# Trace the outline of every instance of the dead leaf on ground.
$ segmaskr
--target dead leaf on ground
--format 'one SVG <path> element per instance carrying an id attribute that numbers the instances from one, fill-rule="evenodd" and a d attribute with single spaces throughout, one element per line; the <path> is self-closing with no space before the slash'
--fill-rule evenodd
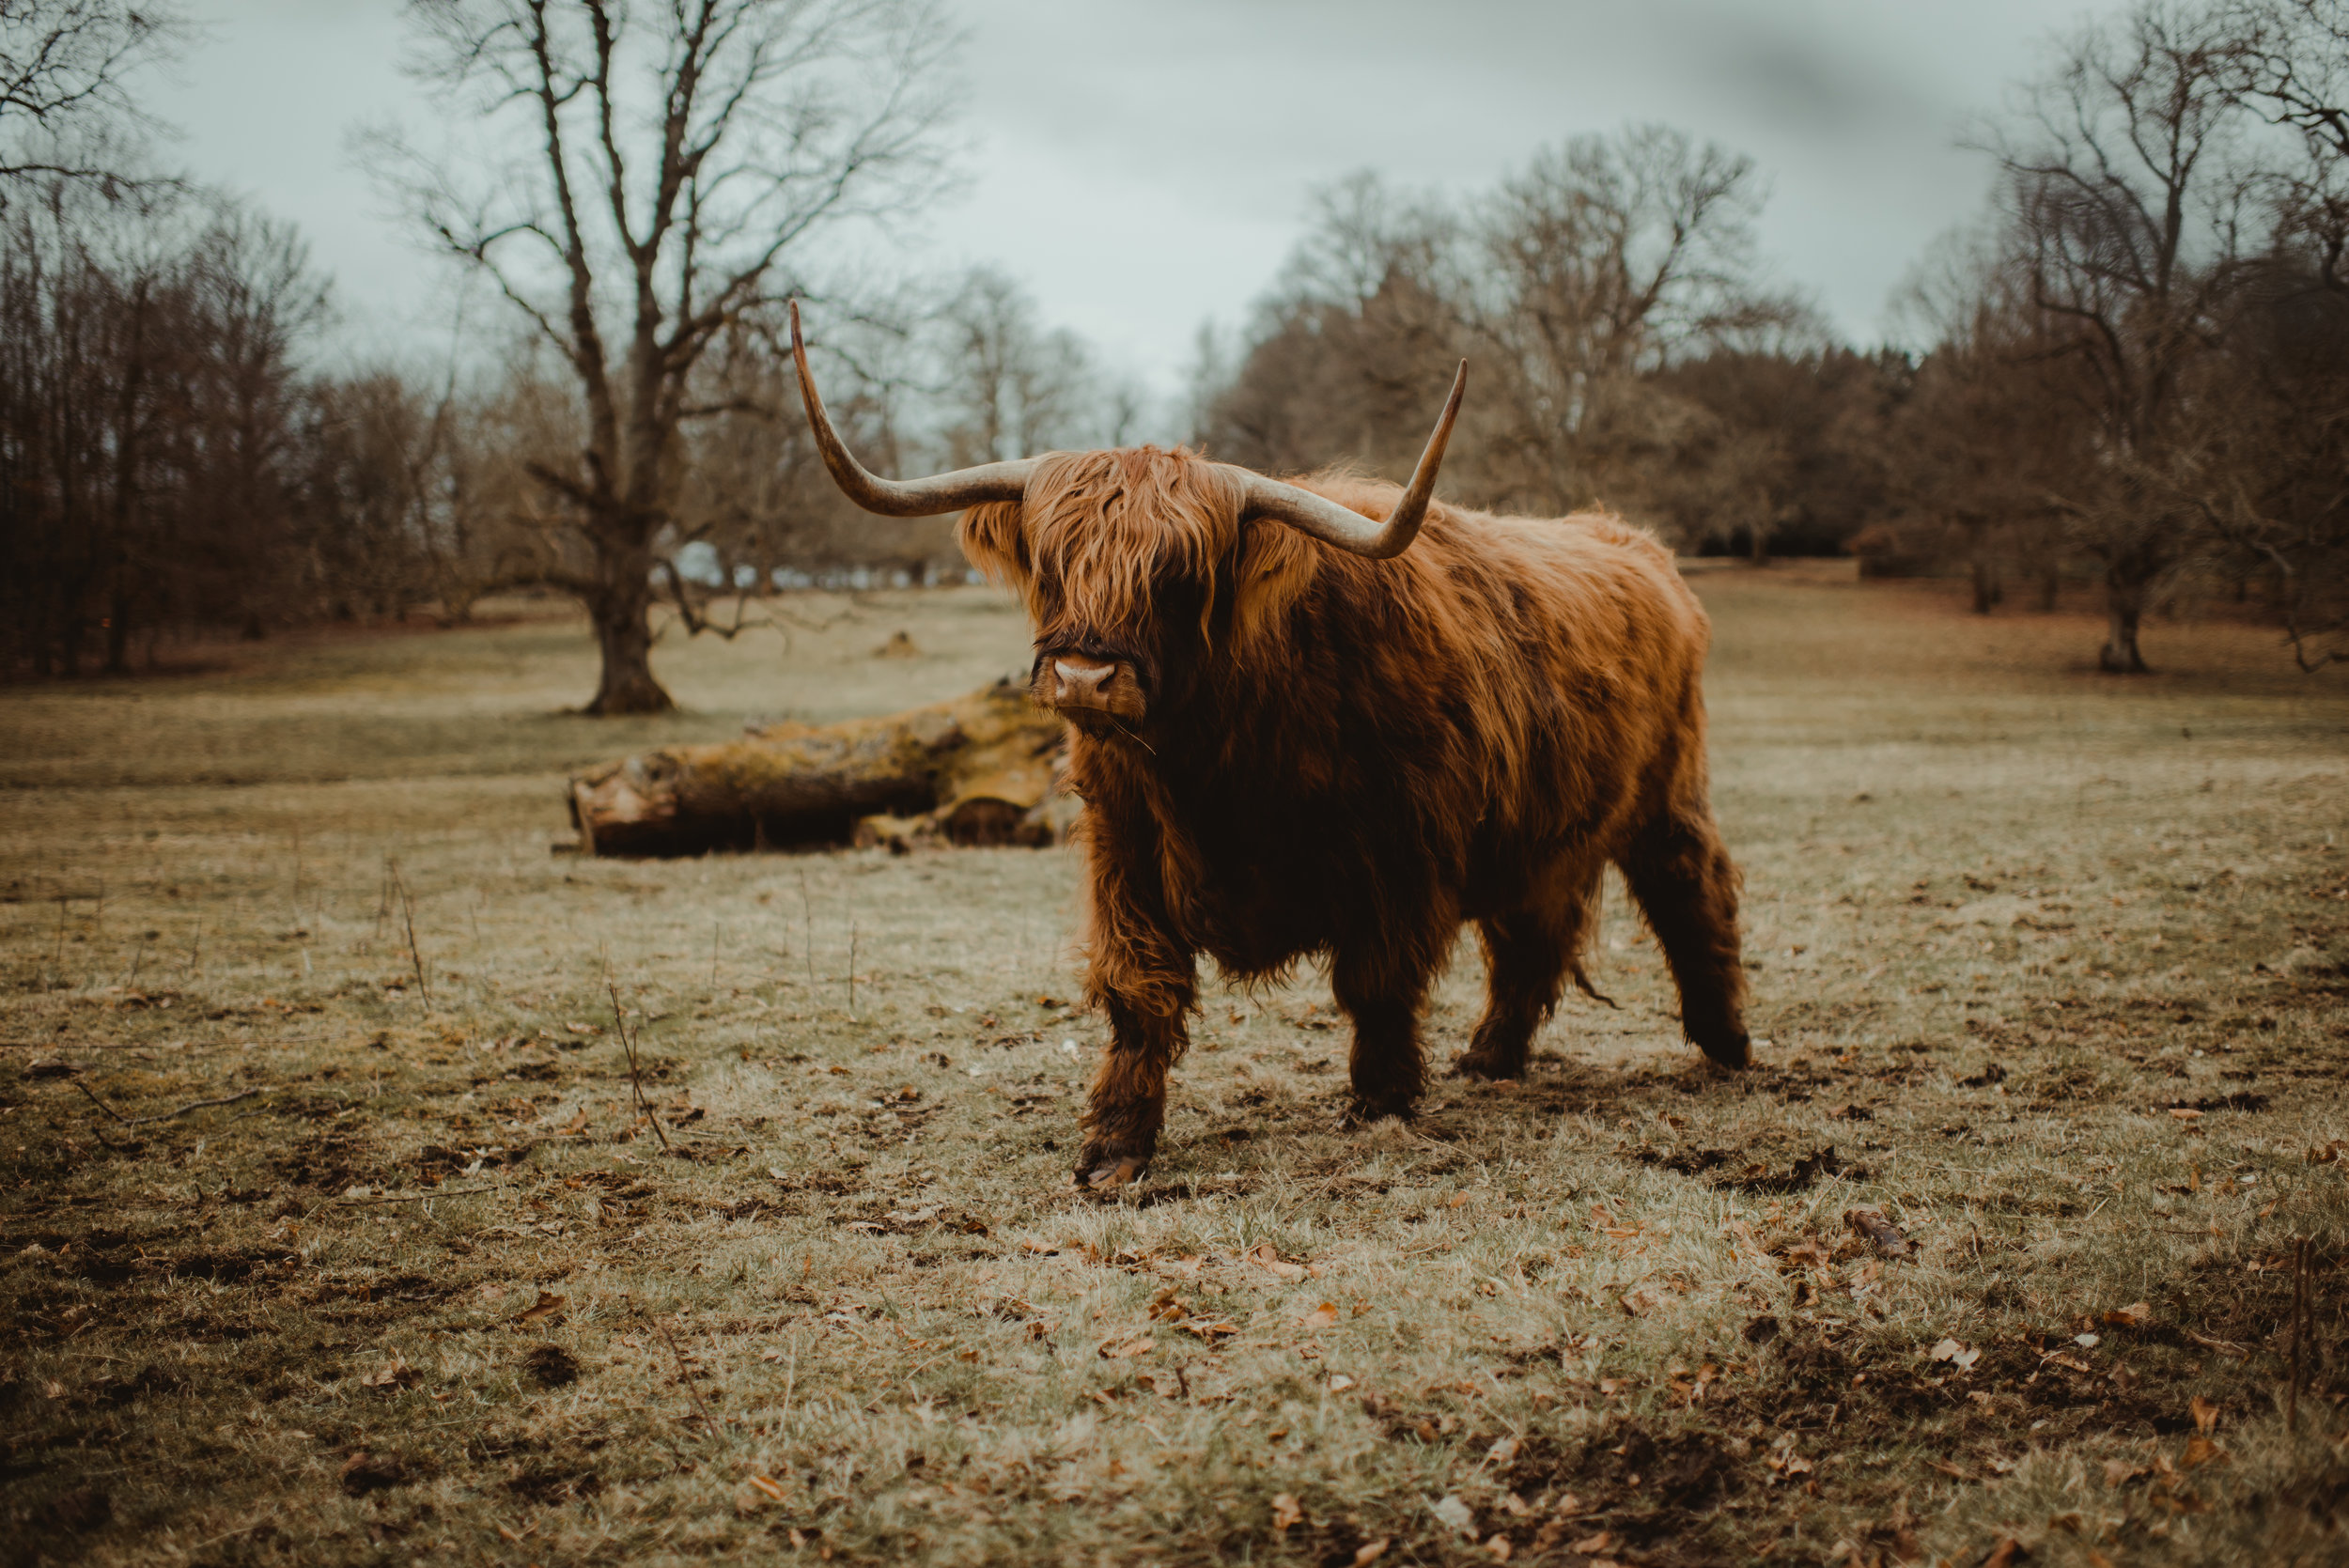
<path id="1" fill-rule="evenodd" d="M 422 1373 L 396 1355 L 393 1359 L 377 1372 L 362 1377 L 359 1381 L 366 1387 L 393 1389 L 412 1387 L 422 1380 Z"/>
<path id="2" fill-rule="evenodd" d="M 753 1487 L 775 1500 L 787 1500 L 787 1492 L 784 1485 L 776 1480 L 762 1474 L 753 1474 L 749 1479 L 749 1483 Z"/>
<path id="3" fill-rule="evenodd" d="M 1262 1243 L 1247 1254 L 1248 1260 L 1266 1269 L 1279 1279 L 1294 1281 L 1307 1277 L 1307 1269 L 1302 1265 L 1282 1260 L 1275 1247 L 1269 1243 Z"/>
<path id="4" fill-rule="evenodd" d="M 2119 1488 L 2131 1481 L 2151 1473 L 2149 1467 L 2127 1459 L 2112 1458 L 2101 1462 L 2108 1488 Z"/>
<path id="5" fill-rule="evenodd" d="M 551 1327 L 559 1322 L 564 1315 L 567 1303 L 567 1297 L 541 1290 L 535 1304 L 519 1313 L 512 1321 L 518 1325 L 546 1324 Z"/>
<path id="6" fill-rule="evenodd" d="M 1608 1549 L 1613 1541 L 1610 1532 L 1602 1530 L 1571 1544 L 1570 1549 L 1584 1556 L 1595 1555 Z"/>
<path id="7" fill-rule="evenodd" d="M 1904 1258 L 1911 1255 L 1915 1250 L 1913 1242 L 1879 1211 L 1868 1208 L 1855 1208 L 1844 1212 L 1845 1223 L 1867 1241 L 1880 1255 L 1890 1258 Z"/>
<path id="8" fill-rule="evenodd" d="M 1103 1358 L 1129 1358 L 1148 1354 L 1154 1347 L 1155 1342 L 1147 1336 L 1126 1342 L 1115 1343 L 1106 1341 L 1098 1347 L 1098 1355 Z"/>
<path id="9" fill-rule="evenodd" d="M 1966 1347 L 1952 1338 L 1944 1338 L 1936 1344 L 1929 1353 L 1929 1360 L 1949 1362 L 1962 1372 L 1969 1371 L 1981 1358 L 1981 1349 Z"/>
<path id="10" fill-rule="evenodd" d="M 1660 1305 L 1661 1298 L 1654 1292 L 1644 1287 L 1639 1287 L 1626 1294 L 1620 1300 L 1621 1309 L 1628 1315 L 1635 1317 L 1644 1316 Z"/>
<path id="11" fill-rule="evenodd" d="M 1498 1560 L 1506 1561 L 1512 1557 L 1513 1545 L 1506 1533 L 1495 1532 L 1485 1544 L 1485 1550 Z"/>
<path id="12" fill-rule="evenodd" d="M 2208 1436 L 2214 1431 L 2220 1412 L 2217 1405 L 2197 1394 L 2189 1400 L 2189 1412 L 2198 1434 Z"/>
<path id="13" fill-rule="evenodd" d="M 1286 1529 L 1301 1522 L 1303 1514 L 1298 1499 L 1289 1493 L 1279 1493 L 1272 1499 L 1272 1523 L 1276 1533 L 1284 1533 Z"/>
<path id="14" fill-rule="evenodd" d="M 1378 1560 L 1390 1548 L 1391 1538 L 1382 1537 L 1358 1548 L 1352 1560 L 1356 1568 L 1363 1568 Z"/>
<path id="15" fill-rule="evenodd" d="M 2185 1337 L 2196 1343 L 2234 1359 L 2246 1359 L 2249 1353 L 2248 1348 L 2236 1343 L 2205 1335 L 2190 1328 L 2184 1328 Z"/>
<path id="16" fill-rule="evenodd" d="M 2195 1468 L 2206 1464 L 2225 1464 L 2231 1460 L 2231 1454 L 2208 1436 L 2198 1433 L 2189 1438 L 2180 1462 L 2187 1468 Z"/>
<path id="17" fill-rule="evenodd" d="M 363 1450 L 352 1453 L 341 1468 L 339 1478 L 342 1489 L 350 1496 L 357 1497 L 404 1484 L 410 1480 L 406 1465 L 395 1456 L 374 1454 Z"/>
<path id="18" fill-rule="evenodd" d="M 2142 1327 L 2152 1317 L 2152 1309 L 2149 1303 L 2141 1300 L 2106 1312 L 2101 1320 L 2108 1326 L 2133 1328 Z"/>
<path id="19" fill-rule="evenodd" d="M 1831 1253 L 1817 1238 L 1806 1235 L 1800 1237 L 1778 1250 L 1778 1254 L 1785 1264 L 1800 1267 L 1826 1268 L 1831 1264 Z"/>
<path id="20" fill-rule="evenodd" d="M 1325 1302 L 1299 1317 L 1299 1321 L 1301 1327 L 1312 1328 L 1326 1327 L 1335 1325 L 1339 1320 L 1339 1311 L 1332 1303 Z"/>
<path id="21" fill-rule="evenodd" d="M 1980 1568 L 2008 1568 L 2012 1565 L 2028 1560 L 2030 1555 L 2028 1547 L 2013 1537 L 2006 1537 L 1998 1542 L 1981 1560 Z"/>

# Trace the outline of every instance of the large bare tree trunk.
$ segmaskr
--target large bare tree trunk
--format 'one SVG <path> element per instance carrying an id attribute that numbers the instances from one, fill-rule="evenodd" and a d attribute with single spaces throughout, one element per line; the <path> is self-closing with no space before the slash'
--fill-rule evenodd
<path id="1" fill-rule="evenodd" d="M 2129 674 L 2148 673 L 2148 667 L 2139 652 L 2138 636 L 2145 598 L 2145 584 L 2108 577 L 2108 637 L 2099 655 L 2099 668 L 2105 672 Z"/>
<path id="2" fill-rule="evenodd" d="M 596 539 L 604 560 L 600 590 L 588 603 L 601 658 L 599 691 L 586 711 L 597 716 L 655 713 L 672 710 L 676 704 L 651 672 L 649 610 L 653 592 L 650 576 L 650 552 L 625 539 L 614 540 L 607 532 Z"/>
<path id="3" fill-rule="evenodd" d="M 958 699 L 896 714 L 823 726 L 782 723 L 724 744 L 661 749 L 605 765 L 571 780 L 568 803 L 584 852 L 603 856 L 666 856 L 735 848 L 787 847 L 864 841 L 901 849 L 922 837 L 958 843 L 1048 843 L 1066 827 L 1054 813 L 1054 788 L 1065 727 L 1057 717 L 1034 707 L 1023 686 L 1005 681 Z"/>

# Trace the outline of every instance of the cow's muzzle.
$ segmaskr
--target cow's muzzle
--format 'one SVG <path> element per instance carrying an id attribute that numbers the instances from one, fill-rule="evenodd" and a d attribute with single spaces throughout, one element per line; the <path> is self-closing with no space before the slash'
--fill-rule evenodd
<path id="1" fill-rule="evenodd" d="M 1142 686 L 1130 662 L 1070 652 L 1048 654 L 1037 660 L 1034 688 L 1038 702 L 1088 731 L 1131 730 L 1142 723 L 1147 709 Z"/>

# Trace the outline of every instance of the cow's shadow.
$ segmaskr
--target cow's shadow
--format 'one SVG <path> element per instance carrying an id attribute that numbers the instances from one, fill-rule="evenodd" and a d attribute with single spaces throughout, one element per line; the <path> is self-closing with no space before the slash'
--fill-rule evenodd
<path id="1" fill-rule="evenodd" d="M 1716 1067 L 1688 1047 L 1680 1060 L 1644 1052 L 1615 1061 L 1539 1050 L 1523 1079 L 1495 1081 L 1435 1075 L 1415 1116 L 1361 1124 L 1351 1119 L 1344 1075 L 1308 1066 L 1303 1077 L 1248 1087 L 1217 1109 L 1175 1118 L 1149 1175 L 1128 1200 L 1143 1205 L 1219 1193 L 1245 1194 L 1269 1183 L 1315 1182 L 1334 1189 L 1354 1186 L 1362 1168 L 1401 1163 L 1416 1176 L 1431 1176 L 1508 1157 L 1556 1135 L 1562 1124 L 1606 1128 L 1604 1149 L 1629 1163 L 1673 1172 L 1723 1189 L 1760 1194 L 1797 1191 L 1825 1174 L 1859 1173 L 1827 1141 L 1794 1148 L 1780 1137 L 1750 1143 L 1719 1124 L 1744 1119 L 1751 1101 L 1771 1111 L 1812 1099 L 1818 1079 L 1808 1069 L 1760 1063 L 1736 1072 Z M 1693 1113 L 1718 1131 L 1692 1135 L 1676 1125 Z"/>

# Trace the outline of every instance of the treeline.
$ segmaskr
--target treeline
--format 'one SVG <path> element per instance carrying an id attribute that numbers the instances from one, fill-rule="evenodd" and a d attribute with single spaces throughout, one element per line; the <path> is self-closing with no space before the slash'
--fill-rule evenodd
<path id="1" fill-rule="evenodd" d="M 416 70 L 446 124 L 479 137 L 425 153 L 379 138 L 373 175 L 471 290 L 459 349 L 440 361 L 333 370 L 330 296 L 290 228 L 152 173 L 122 75 L 172 43 L 169 7 L 30 0 L 0 15 L 0 665 L 38 675 L 137 668 L 170 634 L 422 613 L 459 619 L 485 595 L 525 587 L 571 596 L 587 611 L 603 656 L 594 712 L 666 706 L 648 660 L 656 606 L 696 632 L 772 623 L 777 585 L 958 576 L 945 520 L 889 523 L 848 509 L 817 463 L 797 407 L 782 303 L 810 297 L 826 394 L 855 447 L 884 473 L 944 468 L 1062 447 L 1185 438 L 1222 458 L 1282 474 L 1345 462 L 1402 474 L 1458 358 L 1474 366 L 1446 492 L 1473 505 L 1541 515 L 1607 505 L 1695 552 L 1859 552 L 1877 569 L 1966 569 L 1977 606 L 2052 605 L 2064 582 L 2094 582 L 2109 613 L 2106 666 L 2138 670 L 2141 617 L 2167 599 L 2222 595 L 2279 622 L 2305 666 L 2341 652 L 2349 562 L 2349 0 L 2152 0 L 2070 35 L 1975 141 L 2000 172 L 1996 204 L 1921 265 L 1904 300 L 1909 343 L 1863 352 L 1843 345 L 1757 255 L 1764 179 L 1749 160 L 1659 126 L 1567 140 L 1488 192 L 1450 199 L 1402 193 L 1365 174 L 1332 189 L 1237 345 L 1207 339 L 1189 407 L 1160 411 L 993 270 L 911 283 L 844 265 L 839 241 L 922 212 L 946 188 L 952 29 L 932 0 L 700 0 L 635 11 L 598 0 L 417 0 Z"/>
<path id="2" fill-rule="evenodd" d="M 646 16 L 591 0 L 428 0 L 411 8 L 428 90 L 493 119 L 539 86 L 563 108 L 552 128 L 531 109 L 538 168 L 514 167 L 497 136 L 435 162 L 379 142 L 374 174 L 472 289 L 446 358 L 334 370 L 330 294 L 291 229 L 157 170 L 127 77 L 182 40 L 173 8 L 100 0 L 33 0 L 0 9 L 0 669 L 40 675 L 135 670 L 171 636 L 423 613 L 459 620 L 486 594 L 530 588 L 572 596 L 593 617 L 605 658 L 596 712 L 665 706 L 646 662 L 652 606 L 664 601 L 688 629 L 730 633 L 768 620 L 755 600 L 786 582 L 926 581 L 961 571 L 948 520 L 883 523 L 848 506 L 815 459 L 793 382 L 782 303 L 796 293 L 823 301 L 825 379 L 841 426 L 879 463 L 914 469 L 1138 439 L 1143 398 L 996 271 L 889 281 L 817 264 L 816 240 L 914 210 L 939 194 L 945 28 L 929 0 L 706 0 Z M 600 147 L 630 92 L 650 84 L 665 116 L 640 148 Z"/>
<path id="3" fill-rule="evenodd" d="M 13 669 L 41 677 L 150 669 L 172 639 L 423 614 L 460 621 L 485 595 L 519 589 L 579 590 L 592 582 L 595 557 L 547 475 L 562 471 L 584 415 L 574 379 L 527 342 L 487 363 L 324 374 L 312 368 L 333 322 L 329 290 L 291 227 L 167 182 L 110 199 L 83 180 L 22 181 L 0 215 L 0 615 Z M 682 425 L 677 484 L 666 503 L 650 586 L 695 627 L 726 631 L 758 620 L 750 599 L 788 582 L 929 582 L 962 574 L 947 520 L 889 524 L 847 505 L 810 447 L 775 311 L 744 312 L 697 368 L 688 390 L 701 412 Z M 1134 438 L 1143 400 L 1069 334 L 1042 328 L 1033 303 L 998 272 L 983 270 L 869 299 L 831 340 L 831 380 L 841 427 L 893 467 L 952 466 L 1064 445 L 1114 444 Z"/>
<path id="4" fill-rule="evenodd" d="M 122 672 L 150 655 L 163 628 L 200 624 L 255 629 L 289 616 L 333 613 L 381 568 L 370 545 L 368 454 L 350 441 L 346 409 L 366 389 L 303 380 L 292 365 L 293 344 L 315 323 L 323 297 L 289 231 L 237 211 L 151 194 L 132 205 L 101 203 L 68 183 L 9 205 L 0 225 L 0 613 L 17 645 L 8 651 L 34 673 Z"/>
<path id="5" fill-rule="evenodd" d="M 1843 347 L 1756 266 L 1753 225 L 1763 196 L 1750 163 L 1659 126 L 1569 141 L 1483 197 L 1457 204 L 1401 195 L 1366 175 L 1324 196 L 1313 232 L 1253 321 L 1237 363 L 1207 376 L 1198 430 L 1221 457 L 1280 471 L 1353 460 L 1391 474 L 1407 469 L 1453 362 L 1469 359 L 1473 389 L 1445 476 L 1469 503 L 1537 514 L 1607 505 L 1650 523 L 1687 551 L 1858 551 L 1887 570 L 1962 567 L 1985 613 L 2016 587 L 2051 608 L 2067 575 L 2094 581 L 2109 612 L 2104 667 L 2142 670 L 2138 631 L 2149 608 L 2183 596 L 2223 594 L 2277 618 L 2305 668 L 2349 651 L 2349 4 L 2329 0 L 2192 5 L 2152 0 L 2074 33 L 1976 140 L 2000 172 L 1994 208 L 1921 267 L 1904 302 L 1915 342 L 1865 355 Z"/>
<path id="6" fill-rule="evenodd" d="M 1654 125 L 1568 141 L 1483 198 L 1457 205 L 1404 196 L 1365 174 L 1323 195 L 1312 232 L 1259 310 L 1239 360 L 1202 398 L 1199 435 L 1219 457 L 1280 473 L 1352 460 L 1384 473 L 1406 473 L 1424 440 L 1432 405 L 1459 359 L 1470 361 L 1470 390 L 1444 472 L 1451 492 L 1470 505 L 1542 516 L 1608 505 L 1654 526 L 1686 550 L 1828 552 L 1886 509 L 1888 474 L 1872 434 L 1914 373 L 1900 354 L 1864 356 L 1839 347 L 1799 298 L 1770 287 L 1755 255 L 1763 183 L 1750 161 Z"/>

